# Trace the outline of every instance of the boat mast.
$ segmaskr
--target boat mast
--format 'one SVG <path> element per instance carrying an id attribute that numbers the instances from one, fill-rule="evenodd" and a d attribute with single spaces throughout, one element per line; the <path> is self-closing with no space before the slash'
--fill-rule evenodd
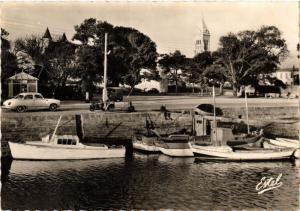
<path id="1" fill-rule="evenodd" d="M 54 131 L 50 140 L 50 142 L 53 141 L 55 135 L 57 131 L 59 124 L 61 120 L 62 117 L 61 114 L 58 120 L 57 124 Z"/>
<path id="2" fill-rule="evenodd" d="M 108 100 L 107 89 L 107 33 L 105 33 L 105 38 L 104 55 L 104 74 L 103 83 L 104 81 L 103 88 L 102 99 L 104 104 L 104 108 L 106 108 L 107 100 Z"/>
<path id="3" fill-rule="evenodd" d="M 245 99 L 246 113 L 247 127 L 247 132 L 249 135 L 250 131 L 249 123 L 248 112 L 248 106 L 247 97 L 247 93 L 245 89 Z"/>
<path id="4" fill-rule="evenodd" d="M 215 88 L 213 84 L 213 98 L 214 112 L 214 127 L 215 141 L 216 144 L 219 145 L 217 138 L 217 132 L 216 117 L 216 110 L 215 106 L 216 108 L 215 104 L 216 106 L 215 97 Z"/>

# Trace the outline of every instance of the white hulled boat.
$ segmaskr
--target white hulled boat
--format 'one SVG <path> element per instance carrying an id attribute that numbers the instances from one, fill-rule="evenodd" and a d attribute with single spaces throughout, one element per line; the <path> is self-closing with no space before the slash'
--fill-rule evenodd
<path id="1" fill-rule="evenodd" d="M 160 137 L 158 142 L 157 145 L 162 153 L 169 156 L 180 157 L 189 157 L 194 156 L 191 146 L 190 141 L 190 136 L 188 135 L 170 135 L 167 137 Z"/>
<path id="2" fill-rule="evenodd" d="M 232 147 L 226 146 L 201 146 L 193 145 L 193 151 L 195 155 L 195 156 L 199 156 L 206 159 L 220 160 L 235 161 L 253 161 L 274 160 L 289 159 L 293 154 L 294 153 L 294 149 L 287 148 L 277 149 L 265 149 L 243 150 L 239 150 L 233 151 Z"/>
<path id="3" fill-rule="evenodd" d="M 225 142 L 221 142 L 225 139 L 223 138 L 229 136 L 225 129 L 220 131 L 216 126 L 217 125 L 215 115 L 215 109 L 214 112 L 214 127 L 211 136 L 214 146 L 200 146 L 196 144 L 192 144 L 192 149 L 195 156 L 199 156 L 204 159 L 222 160 L 233 161 L 254 161 L 271 160 L 275 160 L 290 159 L 294 152 L 294 149 L 289 148 L 271 149 L 262 149 L 240 150 L 234 150 L 226 144 L 228 140 L 224 143 Z M 247 116 L 248 134 L 250 133 L 249 127 L 248 120 L 247 97 L 246 99 L 246 112 Z M 215 107 L 215 99 L 214 86 L 213 89 L 214 105 Z"/>
<path id="4" fill-rule="evenodd" d="M 132 138 L 133 149 L 149 153 L 156 153 L 160 152 L 160 151 L 159 147 L 156 146 L 157 140 L 158 142 L 158 137 L 156 136 L 148 136 L 140 134 L 135 134 Z"/>
<path id="5" fill-rule="evenodd" d="M 51 138 L 49 135 L 43 137 L 41 141 L 29 141 L 24 143 L 20 143 L 8 142 L 11 152 L 13 159 L 38 160 L 72 160 L 89 159 L 112 158 L 125 157 L 126 150 L 124 146 L 116 147 L 108 147 L 107 145 L 101 144 L 93 146 L 80 143 L 78 136 L 74 135 L 55 135 L 56 132 L 61 119 L 61 115 Z"/>
<path id="6" fill-rule="evenodd" d="M 299 148 L 299 142 L 297 143 L 289 141 L 282 139 L 280 139 L 276 138 L 276 140 L 270 139 L 270 143 L 273 143 L 271 144 L 283 147 L 296 148 L 294 149 Z"/>
<path id="7" fill-rule="evenodd" d="M 80 143 L 78 136 L 72 135 L 55 135 L 51 140 L 48 136 L 42 139 L 42 141 L 33 141 L 22 143 L 17 143 L 9 142 L 10 147 L 12 156 L 15 159 L 38 160 L 69 160 L 88 159 L 111 158 L 121 157 L 125 157 L 125 147 L 109 147 L 106 145 L 91 146 Z"/>

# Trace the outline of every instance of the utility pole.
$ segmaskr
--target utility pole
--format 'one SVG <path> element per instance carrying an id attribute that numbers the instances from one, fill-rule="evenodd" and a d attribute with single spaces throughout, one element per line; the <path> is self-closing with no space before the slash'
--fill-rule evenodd
<path id="1" fill-rule="evenodd" d="M 104 104 L 104 108 L 106 108 L 108 98 L 107 91 L 107 33 L 105 33 L 105 38 L 104 55 L 104 69 L 103 88 L 102 99 Z"/>

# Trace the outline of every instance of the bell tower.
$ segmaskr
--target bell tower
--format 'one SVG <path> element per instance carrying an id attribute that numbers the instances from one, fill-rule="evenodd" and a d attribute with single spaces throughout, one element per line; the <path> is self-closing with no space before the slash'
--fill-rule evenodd
<path id="1" fill-rule="evenodd" d="M 43 47 L 43 51 L 45 51 L 45 49 L 49 47 L 50 43 L 52 40 L 52 38 L 49 30 L 48 27 L 47 28 L 44 35 L 43 35 L 42 39 Z"/>
<path id="2" fill-rule="evenodd" d="M 210 51 L 210 33 L 207 27 L 203 18 L 202 19 L 202 29 L 200 29 L 200 33 L 196 40 L 195 47 L 195 55 L 206 51 Z"/>

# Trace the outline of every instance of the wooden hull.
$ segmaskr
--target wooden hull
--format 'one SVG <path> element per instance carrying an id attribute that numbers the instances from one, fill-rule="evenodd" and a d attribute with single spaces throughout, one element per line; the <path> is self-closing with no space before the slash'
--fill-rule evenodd
<path id="1" fill-rule="evenodd" d="M 164 140 L 160 140 L 160 141 L 157 145 L 162 153 L 169 156 L 176 157 L 189 157 L 194 156 L 193 151 L 192 151 L 190 142 L 187 140 L 170 140 L 166 139 Z"/>
<path id="2" fill-rule="evenodd" d="M 291 142 L 292 143 L 300 145 L 298 144 L 300 143 L 299 140 L 290 139 L 286 138 L 276 138 L 276 140 L 281 141 Z"/>
<path id="3" fill-rule="evenodd" d="M 289 149 L 265 150 L 267 149 L 257 150 L 233 151 L 228 148 L 222 146 L 220 147 L 216 147 L 208 146 L 210 147 L 200 146 L 192 146 L 193 151 L 195 156 L 199 156 L 206 159 L 220 160 L 237 161 L 257 161 L 274 160 L 278 160 L 289 159 L 293 154 L 294 150 L 293 149 Z"/>
<path id="4" fill-rule="evenodd" d="M 160 148 L 161 152 L 166 155 L 174 157 L 190 157 L 194 156 L 193 151 L 190 149 L 172 149 L 164 148 Z"/>
<path id="5" fill-rule="evenodd" d="M 273 143 L 271 144 L 283 147 L 294 148 L 299 148 L 299 143 L 294 143 L 287 141 L 279 139 L 281 140 L 276 140 L 278 139 L 274 140 L 270 139 L 270 143 Z"/>
<path id="6" fill-rule="evenodd" d="M 238 146 L 247 144 L 251 144 L 256 142 L 260 140 L 262 136 L 263 135 L 254 135 L 256 136 L 248 137 L 236 137 L 236 139 L 234 140 L 227 141 L 227 143 L 225 143 L 229 146 Z"/>
<path id="7" fill-rule="evenodd" d="M 263 143 L 263 148 L 268 149 L 272 149 L 285 148 L 285 147 L 280 146 L 272 144 L 270 141 L 271 140 L 265 140 Z"/>
<path id="8" fill-rule="evenodd" d="M 156 153 L 160 152 L 160 150 L 155 144 L 157 141 L 157 137 L 153 137 L 139 136 L 133 136 L 132 140 L 133 148 L 133 149 L 144 152 L 151 153 Z"/>
<path id="9" fill-rule="evenodd" d="M 295 154 L 293 154 L 296 159 L 299 159 L 300 151 L 300 149 L 296 149 L 294 153 Z"/>
<path id="10" fill-rule="evenodd" d="M 110 158 L 114 158 L 125 157 L 125 147 L 115 148 L 93 147 L 84 148 L 66 147 L 62 148 L 62 147 L 49 146 L 18 143 L 9 142 L 9 146 L 11 151 L 12 156 L 14 159 L 33 160 L 78 160 L 91 159 Z"/>

